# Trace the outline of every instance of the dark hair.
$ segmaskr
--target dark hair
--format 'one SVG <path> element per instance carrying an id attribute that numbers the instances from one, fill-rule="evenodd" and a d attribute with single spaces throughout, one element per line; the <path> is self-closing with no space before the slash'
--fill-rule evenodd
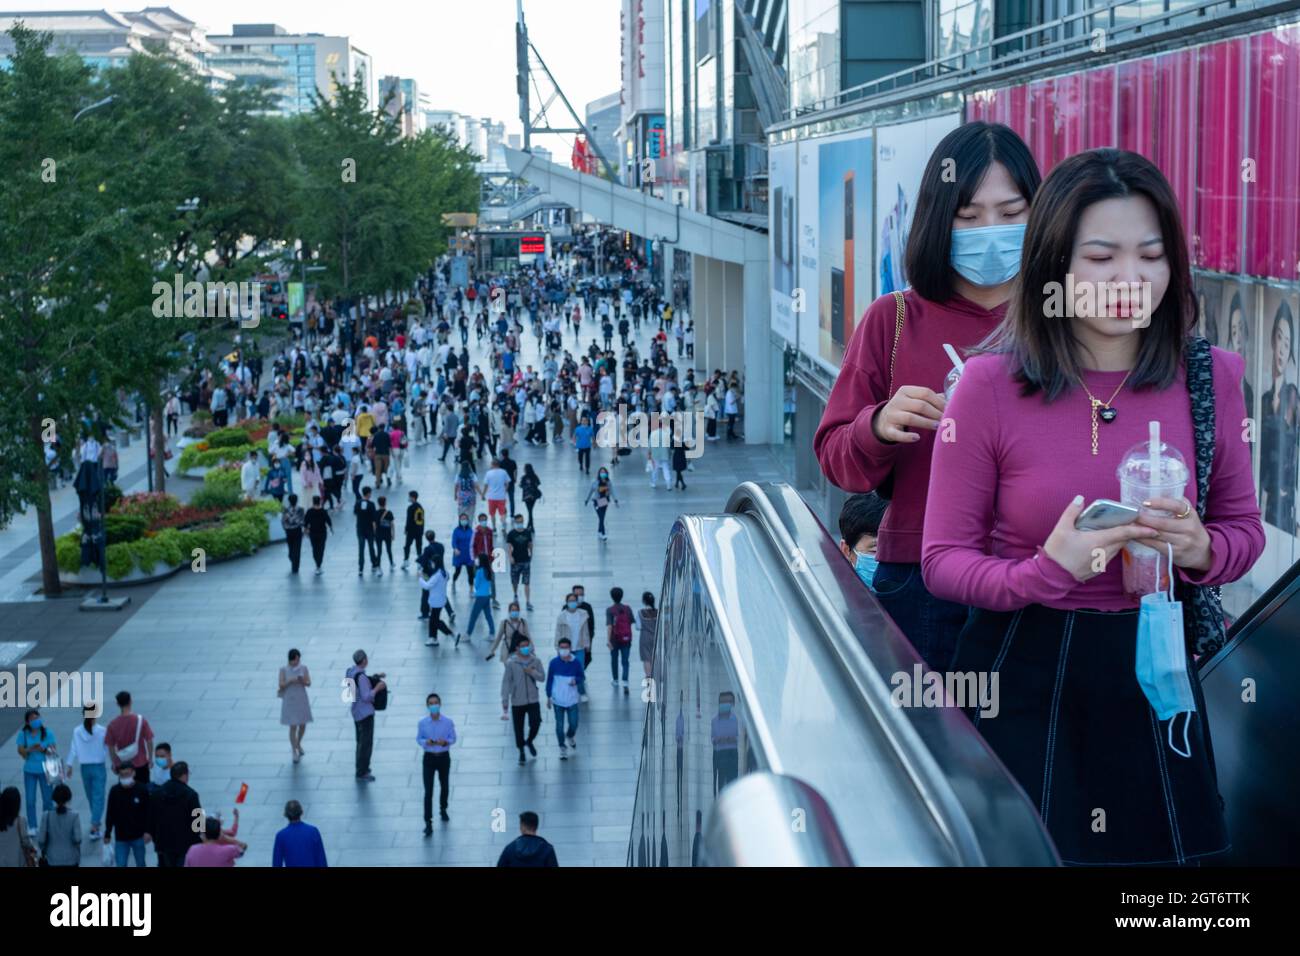
<path id="1" fill-rule="evenodd" d="M 291 506 L 296 506 L 299 499 L 297 494 L 290 494 L 288 497 L 288 501 Z"/>
<path id="2" fill-rule="evenodd" d="M 532 811 L 525 811 L 520 814 L 519 819 L 522 826 L 532 831 L 536 831 L 539 825 L 539 818 L 538 814 Z"/>
<path id="3" fill-rule="evenodd" d="M 204 824 L 204 837 L 210 840 L 218 840 L 221 836 L 221 821 L 215 817 L 206 817 Z"/>
<path id="4" fill-rule="evenodd" d="M 170 778 L 173 780 L 179 780 L 183 777 L 188 775 L 189 771 L 188 765 L 186 761 L 181 761 L 174 764 L 170 769 Z"/>
<path id="5" fill-rule="evenodd" d="M 288 651 L 287 660 L 291 661 L 296 658 L 301 658 L 301 653 L 297 648 L 293 648 Z"/>
<path id="6" fill-rule="evenodd" d="M 647 591 L 643 592 L 642 599 L 643 604 L 653 609 L 655 606 L 655 595 L 651 592 Z"/>
<path id="7" fill-rule="evenodd" d="M 888 501 L 879 497 L 874 491 L 869 493 L 851 495 L 845 501 L 840 514 L 838 524 L 841 537 L 852 548 L 856 548 L 857 541 L 864 535 L 877 535 L 884 513 L 888 506 Z"/>
<path id="8" fill-rule="evenodd" d="M 418 491 L 412 491 L 408 492 L 408 496 L 413 500 L 418 499 Z"/>
<path id="9" fill-rule="evenodd" d="M 1288 358 L 1288 364 L 1296 364 L 1296 354 L 1295 323 L 1289 306 L 1286 301 L 1282 300 L 1274 317 L 1270 332 L 1269 344 L 1272 349 L 1272 340 L 1277 334 L 1279 326 L 1285 321 L 1289 329 L 1291 342 Z"/>
<path id="10" fill-rule="evenodd" d="M 130 693 L 124 690 L 117 693 L 115 697 L 115 701 L 119 707 L 125 707 L 130 705 L 132 699 Z"/>
<path id="11" fill-rule="evenodd" d="M 170 755 L 172 752 L 172 748 L 170 744 L 166 742 L 159 742 L 154 748 L 155 757 L 159 751 L 164 750 Z"/>
<path id="12" fill-rule="evenodd" d="M 1240 292 L 1234 292 L 1228 311 L 1225 344 L 1225 348 L 1231 348 L 1232 328 L 1232 317 L 1235 312 L 1239 312 L 1241 316 L 1240 324 L 1244 341 L 1243 347 L 1250 341 L 1250 327 L 1246 320 L 1245 310 Z"/>
<path id="13" fill-rule="evenodd" d="M 951 236 L 957 211 L 970 203 L 991 164 L 1002 163 L 1025 200 L 1033 201 L 1041 181 L 1041 175 L 1029 148 L 1009 126 L 977 121 L 960 126 L 942 139 L 931 154 L 923 173 L 904 257 L 907 282 L 921 297 L 934 302 L 945 302 L 955 295 L 954 271 L 951 265 Z"/>
<path id="14" fill-rule="evenodd" d="M 610 590 L 610 595 L 612 599 L 616 604 L 621 602 L 624 594 L 623 589 L 619 587 L 615 587 Z"/>
<path id="15" fill-rule="evenodd" d="M 566 637 L 561 637 L 557 642 L 557 646 L 567 646 L 571 647 L 572 645 L 570 638 Z"/>
<path id="16" fill-rule="evenodd" d="M 72 800 L 72 791 L 65 783 L 59 783 L 52 789 L 52 798 L 56 805 L 56 812 L 64 815 L 67 811 L 67 804 Z"/>
<path id="17" fill-rule="evenodd" d="M 17 818 L 21 807 L 21 795 L 18 788 L 12 786 L 0 791 L 0 832 L 7 831 Z"/>
<path id="18" fill-rule="evenodd" d="M 318 495 L 312 495 L 312 502 L 313 506 L 320 505 L 321 503 L 321 497 Z"/>
<path id="19" fill-rule="evenodd" d="M 1184 345 L 1197 320 L 1187 249 L 1177 201 L 1167 180 L 1155 165 L 1137 153 L 1113 149 L 1095 149 L 1076 154 L 1057 165 L 1046 179 L 1032 207 L 1025 235 L 1020 276 L 1003 321 L 975 350 L 1010 353 L 1014 378 L 1022 384 L 1021 394 L 1030 395 L 1041 390 L 1049 403 L 1081 380 L 1079 347 L 1069 321 L 1045 318 L 1049 284 L 1063 286 L 1073 253 L 1080 219 L 1087 208 L 1106 199 L 1144 196 L 1154 205 L 1170 272 L 1169 287 L 1140 334 L 1137 359 L 1128 382 L 1132 388 L 1165 388 L 1173 382 L 1182 364 Z"/>
<path id="20" fill-rule="evenodd" d="M 430 699 L 436 698 L 440 704 L 441 700 L 440 695 L 435 692 L 427 695 L 426 700 L 426 705 Z"/>
<path id="21" fill-rule="evenodd" d="M 284 816 L 292 822 L 296 822 L 302 818 L 304 812 L 301 804 L 298 800 L 292 799 L 286 802 L 284 812 Z"/>

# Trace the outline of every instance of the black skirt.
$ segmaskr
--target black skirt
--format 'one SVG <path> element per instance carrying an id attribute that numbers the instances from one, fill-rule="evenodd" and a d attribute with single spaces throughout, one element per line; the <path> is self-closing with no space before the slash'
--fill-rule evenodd
<path id="1" fill-rule="evenodd" d="M 1170 721 L 1158 721 L 1135 676 L 1137 612 L 1062 611 L 1034 605 L 1010 613 L 975 609 L 959 637 L 952 671 L 998 674 L 997 716 L 980 716 L 975 708 L 965 711 L 1035 805 L 1057 847 L 1063 863 L 1071 865 L 1187 865 L 1230 849 L 1216 778 L 1202 691 L 1192 662 L 1188 662 L 1198 712 L 1172 717 L 1173 746 L 1191 757 L 1182 756 L 1169 746 Z"/>

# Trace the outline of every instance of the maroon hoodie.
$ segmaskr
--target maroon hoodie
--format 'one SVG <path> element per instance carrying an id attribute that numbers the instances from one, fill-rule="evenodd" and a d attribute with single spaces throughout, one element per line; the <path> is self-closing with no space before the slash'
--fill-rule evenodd
<path id="1" fill-rule="evenodd" d="M 895 296 L 880 296 L 868 309 L 846 349 L 841 369 L 814 439 L 814 449 L 825 476 L 839 488 L 853 493 L 873 491 L 894 472 L 892 499 L 880 529 L 876 556 L 882 562 L 919 563 L 930 467 L 936 431 L 920 429 L 921 441 L 907 444 L 883 442 L 872 431 L 873 414 L 903 385 L 925 386 L 942 395 L 945 377 L 953 366 L 942 346 L 946 342 L 962 353 L 980 341 L 997 326 L 1007 309 L 1004 303 L 991 312 L 958 295 L 944 303 L 929 302 L 910 289 L 904 293 L 906 314 L 894 366 L 893 392 L 889 391 L 890 363 L 896 320 Z"/>

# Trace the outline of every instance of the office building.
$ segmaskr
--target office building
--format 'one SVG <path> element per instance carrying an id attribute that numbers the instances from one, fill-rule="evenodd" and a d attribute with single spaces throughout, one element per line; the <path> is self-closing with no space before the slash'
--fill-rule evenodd
<path id="1" fill-rule="evenodd" d="M 295 34 L 276 24 L 235 24 L 229 35 L 214 35 L 209 38 L 217 47 L 216 62 L 244 81 L 269 82 L 280 95 L 279 111 L 287 115 L 310 111 L 317 91 L 328 100 L 332 100 L 337 84 L 350 85 L 360 78 L 370 107 L 379 104 L 377 82 L 370 56 L 354 44 L 350 38 L 310 33 Z"/>

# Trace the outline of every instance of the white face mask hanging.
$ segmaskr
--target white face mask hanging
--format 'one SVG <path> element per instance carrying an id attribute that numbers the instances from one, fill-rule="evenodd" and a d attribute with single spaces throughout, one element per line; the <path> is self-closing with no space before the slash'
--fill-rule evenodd
<path id="1" fill-rule="evenodd" d="M 1135 672 L 1143 692 L 1160 721 L 1169 720 L 1168 741 L 1171 750 L 1183 757 L 1190 758 L 1189 727 L 1192 716 L 1197 710 L 1188 669 L 1188 656 L 1185 644 L 1182 603 L 1174 599 L 1173 583 L 1174 571 L 1171 545 L 1167 545 L 1170 581 L 1168 591 L 1158 590 L 1141 598 L 1136 647 Z M 1181 713 L 1187 714 L 1184 725 L 1184 750 L 1174 747 L 1173 734 L 1174 718 Z M 1160 573 L 1157 559 L 1156 580 L 1160 582 Z"/>

